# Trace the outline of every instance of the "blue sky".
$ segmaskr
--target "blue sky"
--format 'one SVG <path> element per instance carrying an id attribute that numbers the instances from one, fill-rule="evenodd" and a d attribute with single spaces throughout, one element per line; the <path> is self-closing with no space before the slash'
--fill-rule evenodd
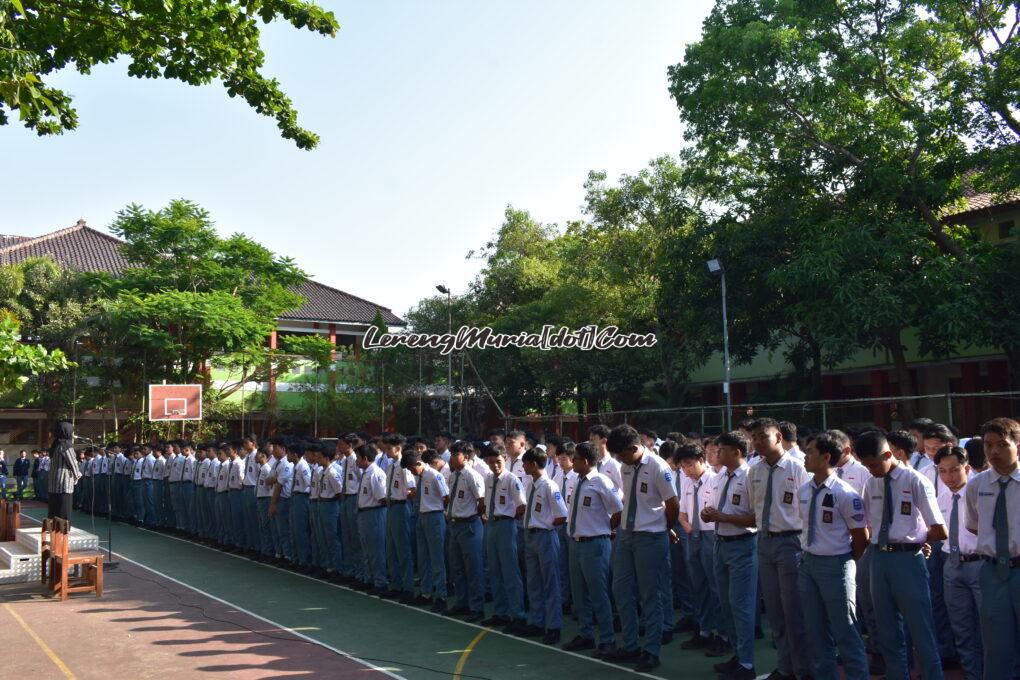
<path id="1" fill-rule="evenodd" d="M 681 148 L 683 127 L 667 90 L 666 67 L 681 60 L 685 43 L 695 40 L 712 3 L 706 0 L 520 0 L 516 2 L 365 0 L 352 3 L 323 2 L 342 24 L 335 40 L 275 24 L 265 29 L 266 72 L 278 78 L 300 112 L 300 123 L 322 135 L 320 147 L 307 153 L 279 136 L 273 120 L 256 115 L 240 100 L 230 99 L 219 83 L 197 89 L 178 82 L 130 79 L 124 63 L 102 66 L 87 77 L 65 72 L 52 81 L 74 95 L 80 118 L 79 131 L 42 139 L 16 125 L 0 126 L 0 234 L 38 235 L 86 219 L 90 226 L 105 229 L 119 209 L 134 201 L 154 210 L 176 197 L 192 199 L 210 211 L 221 233 L 243 232 L 274 250 L 293 257 L 314 278 L 403 313 L 442 281 L 462 293 L 481 264 L 464 256 L 483 245 L 499 227 L 506 205 L 529 210 L 539 221 L 561 223 L 579 217 L 587 171 L 604 169 L 612 177 L 639 170 L 649 159 Z"/>

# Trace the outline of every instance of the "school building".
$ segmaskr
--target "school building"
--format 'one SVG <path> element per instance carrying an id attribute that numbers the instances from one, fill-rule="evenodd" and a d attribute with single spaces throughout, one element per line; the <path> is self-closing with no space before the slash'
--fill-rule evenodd
<path id="1" fill-rule="evenodd" d="M 309 280 L 295 289 L 306 300 L 301 306 L 280 316 L 276 329 L 266 341 L 266 347 L 276 349 L 282 335 L 320 335 L 328 338 L 334 346 L 337 372 L 344 381 L 367 384 L 371 381 L 372 367 L 361 361 L 362 337 L 379 314 L 387 327 L 404 327 L 407 323 L 386 307 L 316 281 Z M 105 272 L 117 276 L 129 267 L 120 250 L 122 242 L 113 236 L 88 226 L 83 219 L 71 227 L 35 237 L 0 235 L 0 265 L 16 264 L 30 257 L 49 257 L 65 268 L 83 272 Z M 270 374 L 268 380 L 244 384 L 245 402 L 264 405 L 262 410 L 246 414 L 244 432 L 265 431 L 275 413 L 296 407 L 314 369 L 300 362 L 285 375 Z M 12 450 L 44 446 L 48 439 L 49 425 L 46 413 L 39 409 L 1 408 L 8 405 L 0 403 L 0 446 Z M 113 430 L 114 415 L 111 409 L 88 409 L 76 412 L 76 424 L 78 433 L 95 439 Z M 213 386 L 230 381 L 231 375 L 215 369 L 211 376 Z M 121 424 L 130 415 L 131 411 L 124 409 L 117 414 Z"/>

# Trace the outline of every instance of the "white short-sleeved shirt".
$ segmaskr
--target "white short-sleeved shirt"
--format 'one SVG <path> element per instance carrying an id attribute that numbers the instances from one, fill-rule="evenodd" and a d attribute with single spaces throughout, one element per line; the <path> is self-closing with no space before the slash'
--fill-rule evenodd
<path id="1" fill-rule="evenodd" d="M 929 526 L 946 524 L 938 507 L 933 487 L 925 477 L 914 469 L 896 464 L 889 473 L 892 480 L 892 520 L 889 528 L 888 539 L 889 543 L 925 543 Z M 884 478 L 874 477 L 867 484 L 865 502 L 870 520 L 871 532 L 871 542 L 877 544 L 880 537 L 884 504 Z"/>
<path id="2" fill-rule="evenodd" d="M 864 497 L 867 482 L 872 476 L 866 467 L 854 458 L 851 455 L 845 464 L 834 469 L 834 473 L 841 479 L 849 484 L 859 496 Z"/>
<path id="3" fill-rule="evenodd" d="M 386 473 L 373 462 L 363 472 L 359 485 L 358 509 L 376 507 L 384 504 L 386 492 Z"/>
<path id="4" fill-rule="evenodd" d="M 278 462 L 275 469 L 277 483 L 282 487 L 279 496 L 281 498 L 290 498 L 292 494 L 293 486 L 294 469 L 295 465 L 291 463 L 287 458 L 281 458 Z"/>
<path id="5" fill-rule="evenodd" d="M 621 469 L 622 477 L 622 492 L 624 500 L 620 524 L 621 529 L 627 529 L 627 520 L 632 503 L 637 505 L 633 530 L 637 532 L 666 532 L 665 501 L 676 497 L 676 492 L 673 482 L 673 474 L 665 460 L 646 449 L 636 465 L 623 465 Z M 603 472 L 608 478 L 613 479 L 609 474 Z"/>
<path id="6" fill-rule="evenodd" d="M 450 494 L 444 477 L 433 468 L 426 465 L 421 477 L 420 486 L 417 492 L 420 501 L 419 510 L 422 513 L 444 510 L 444 498 Z"/>
<path id="7" fill-rule="evenodd" d="M 797 502 L 798 491 L 810 478 L 803 465 L 789 455 L 784 453 L 774 466 L 769 466 L 763 455 L 761 464 L 751 467 L 749 474 L 749 489 L 755 511 L 757 527 L 764 532 L 780 532 L 801 530 L 803 528 Z M 763 526 L 764 505 L 770 471 L 774 469 L 772 476 L 772 486 L 771 509 L 768 527 Z"/>
<path id="8" fill-rule="evenodd" d="M 407 500 L 412 490 L 416 488 L 416 482 L 413 473 L 409 470 L 402 468 L 399 461 L 392 465 L 387 473 L 387 498 L 396 501 Z"/>
<path id="9" fill-rule="evenodd" d="M 259 466 L 257 462 L 257 451 L 251 451 L 245 458 L 245 470 L 243 480 L 243 485 L 246 487 L 252 487 L 257 484 L 258 472 Z"/>
<path id="10" fill-rule="evenodd" d="M 909 459 L 911 467 L 918 471 L 923 473 L 927 471 L 931 468 L 936 468 L 933 461 L 923 452 L 914 452 Z"/>
<path id="11" fill-rule="evenodd" d="M 593 469 L 584 478 L 583 484 L 580 483 L 582 477 L 577 477 L 573 496 L 568 507 L 568 536 L 575 537 L 609 536 L 612 530 L 610 521 L 612 515 L 623 510 L 623 494 L 608 477 Z"/>
<path id="12" fill-rule="evenodd" d="M 525 511 L 525 529 L 552 529 L 556 518 L 566 518 L 566 507 L 561 493 L 555 484 L 545 474 L 541 474 L 537 479 L 534 478 L 527 495 L 527 507 Z"/>
<path id="13" fill-rule="evenodd" d="M 801 535 L 801 544 L 804 551 L 819 556 L 829 556 L 844 555 L 852 551 L 850 530 L 867 527 L 867 518 L 865 513 L 863 500 L 847 481 L 839 479 L 834 472 L 819 487 L 812 478 L 798 490 L 799 509 L 804 529 Z M 816 494 L 815 503 L 815 530 L 813 542 L 809 545 L 811 500 Z"/>
<path id="14" fill-rule="evenodd" d="M 294 464 L 293 473 L 292 493 L 306 493 L 310 494 L 312 475 L 311 467 L 307 460 L 302 457 Z"/>
<path id="15" fill-rule="evenodd" d="M 381 469 L 385 474 L 393 463 L 393 460 L 389 458 L 388 454 L 380 450 L 374 461 L 374 464 Z"/>
<path id="16" fill-rule="evenodd" d="M 197 485 L 204 487 L 206 484 L 206 478 L 210 465 L 210 461 L 208 458 L 204 458 L 198 463 L 197 478 Z"/>
<path id="17" fill-rule="evenodd" d="M 959 553 L 963 555 L 970 555 L 977 552 L 977 536 L 967 530 L 968 522 L 968 515 L 966 493 L 967 483 L 955 493 L 942 483 L 941 491 L 937 496 L 938 507 L 945 520 L 947 535 L 950 533 L 953 502 L 953 496 L 957 495 L 957 523 Z M 949 537 L 943 541 L 942 549 L 945 554 L 952 554 Z"/>
<path id="18" fill-rule="evenodd" d="M 272 466 L 267 462 L 259 467 L 256 486 L 256 496 L 259 498 L 269 498 L 272 496 L 273 486 L 267 481 L 272 473 Z"/>
<path id="19" fill-rule="evenodd" d="M 164 457 L 154 458 L 152 470 L 152 478 L 155 480 L 164 480 L 166 477 L 166 461 Z M 99 459 L 99 468 L 98 470 L 99 474 L 105 474 L 102 469 L 104 459 Z"/>
<path id="20" fill-rule="evenodd" d="M 132 481 L 139 481 L 143 479 L 142 474 L 143 466 L 144 462 L 141 458 L 133 461 L 132 474 Z"/>
<path id="21" fill-rule="evenodd" d="M 687 482 L 683 487 L 683 494 L 681 498 L 681 512 L 686 514 L 689 522 L 693 524 L 696 516 L 698 531 L 707 532 L 715 532 L 715 522 L 706 522 L 700 519 L 700 512 L 707 507 L 712 507 L 715 501 L 714 496 L 714 480 L 717 475 L 708 466 L 697 480 L 690 479 L 683 475 Z M 695 503 L 695 492 L 697 492 L 697 503 Z M 678 475 L 684 474 L 678 471 Z"/>
<path id="22" fill-rule="evenodd" d="M 125 459 L 124 455 L 119 451 L 114 458 L 114 470 L 116 474 L 123 474 L 124 468 Z"/>
<path id="23" fill-rule="evenodd" d="M 971 477 L 965 488 L 968 508 L 968 529 L 977 531 L 976 551 L 980 554 L 996 558 L 996 538 L 993 520 L 995 507 L 1000 492 L 999 479 L 1011 479 L 1005 488 L 1010 557 L 1020 557 L 1020 467 L 1006 477 L 1000 476 L 992 467 L 988 469 Z"/>
<path id="24" fill-rule="evenodd" d="M 557 484 L 565 498 L 566 496 L 564 483 L 564 479 L 566 472 L 557 462 L 553 463 L 553 458 L 549 457 L 549 462 L 546 467 L 546 474 L 550 480 Z"/>
<path id="25" fill-rule="evenodd" d="M 343 470 L 341 462 L 337 460 L 333 460 L 323 471 L 321 474 L 319 495 L 320 499 L 324 499 L 331 500 L 342 494 L 344 479 Z"/>
<path id="26" fill-rule="evenodd" d="M 461 470 L 452 472 L 449 484 L 451 490 L 450 495 L 450 503 L 448 507 L 448 515 L 453 518 L 463 519 L 477 515 L 478 507 L 477 501 L 483 498 L 485 489 L 484 480 L 470 466 L 466 466 Z"/>
<path id="27" fill-rule="evenodd" d="M 221 466 L 220 460 L 213 458 L 215 459 L 210 459 L 210 463 L 207 472 L 205 484 L 207 488 L 211 488 L 215 490 L 218 484 L 219 471 Z"/>
<path id="28" fill-rule="evenodd" d="M 182 456 L 177 456 L 172 461 L 170 465 L 170 474 L 169 478 L 171 482 L 178 482 L 182 480 L 184 457 Z"/>
<path id="29" fill-rule="evenodd" d="M 484 480 L 493 474 L 483 458 L 475 456 L 469 463 L 469 466 L 473 468 L 476 473 Z"/>
<path id="30" fill-rule="evenodd" d="M 194 482 L 195 462 L 194 456 L 189 454 L 189 455 L 180 457 L 183 459 L 181 474 L 181 481 L 188 482 Z"/>
<path id="31" fill-rule="evenodd" d="M 216 481 L 216 491 L 219 492 L 227 491 L 229 488 L 229 481 L 231 465 L 229 459 L 218 463 Z"/>
<path id="32" fill-rule="evenodd" d="M 744 461 L 739 467 L 735 468 L 731 474 L 725 467 L 714 478 L 712 492 L 714 507 L 724 514 L 737 515 L 753 515 L 754 511 L 750 496 L 748 477 L 751 467 Z M 756 532 L 758 528 L 741 526 L 727 522 L 717 522 L 715 528 L 718 536 L 731 537 Z"/>
<path id="33" fill-rule="evenodd" d="M 340 461 L 343 482 L 342 491 L 343 495 L 357 495 L 360 482 L 363 473 L 356 463 L 356 455 L 352 453 Z"/>
<path id="34" fill-rule="evenodd" d="M 786 455 L 788 455 L 802 464 L 804 463 L 805 457 L 804 453 L 796 443 L 790 449 L 786 451 Z"/>
<path id="35" fill-rule="evenodd" d="M 607 476 L 613 483 L 616 487 L 622 490 L 622 475 L 621 464 L 617 460 L 607 453 L 604 457 L 597 461 L 596 468 L 598 472 Z"/>
<path id="36" fill-rule="evenodd" d="M 486 518 L 493 512 L 495 517 L 515 517 L 517 508 L 526 504 L 523 485 L 517 477 L 505 469 L 500 476 L 491 475 L 485 481 Z"/>
<path id="37" fill-rule="evenodd" d="M 242 487 L 242 483 L 244 472 L 244 462 L 239 458 L 235 458 L 228 461 L 229 468 L 228 475 L 228 490 L 240 490 Z"/>

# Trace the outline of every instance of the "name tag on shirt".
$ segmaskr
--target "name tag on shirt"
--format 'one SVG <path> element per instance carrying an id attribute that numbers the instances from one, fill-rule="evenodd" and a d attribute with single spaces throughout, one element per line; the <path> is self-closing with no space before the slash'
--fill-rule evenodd
<path id="1" fill-rule="evenodd" d="M 582 505 L 585 507 L 590 507 L 591 505 L 591 497 L 589 496 L 585 496 L 583 500 Z"/>
<path id="2" fill-rule="evenodd" d="M 733 494 L 731 503 L 734 505 L 739 505 L 740 503 L 741 495 L 739 494 Z"/>
<path id="3" fill-rule="evenodd" d="M 536 503 L 535 508 L 535 512 L 541 512 L 542 508 L 542 507 L 541 503 Z"/>
<path id="4" fill-rule="evenodd" d="M 501 504 L 505 504 L 505 496 L 500 496 L 499 499 L 499 503 Z"/>
<path id="5" fill-rule="evenodd" d="M 832 523 L 833 519 L 833 515 L 832 511 L 827 510 L 822 512 L 822 519 L 823 523 Z"/>
<path id="6" fill-rule="evenodd" d="M 640 492 L 643 493 L 647 493 L 647 483 L 643 482 L 640 485 Z"/>
<path id="7" fill-rule="evenodd" d="M 783 501 L 784 504 L 793 504 L 793 493 L 788 491 L 784 492 Z"/>
<path id="8" fill-rule="evenodd" d="M 901 514 L 906 515 L 911 515 L 912 506 L 911 502 L 905 501 L 901 503 Z"/>

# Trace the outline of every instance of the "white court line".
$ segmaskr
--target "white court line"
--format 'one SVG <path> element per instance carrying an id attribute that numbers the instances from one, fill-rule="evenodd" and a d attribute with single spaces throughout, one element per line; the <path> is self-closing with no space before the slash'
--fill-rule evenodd
<path id="1" fill-rule="evenodd" d="M 465 626 L 502 636 L 517 642 L 529 644 L 548 651 L 553 651 L 607 667 L 617 671 L 654 680 L 668 680 L 664 677 L 636 671 L 632 669 L 607 662 L 597 658 L 562 649 L 558 646 L 547 645 L 533 640 L 508 634 L 498 629 L 490 628 L 401 603 L 374 597 L 354 589 L 271 565 L 261 563 L 243 556 L 224 552 L 202 544 L 141 527 L 131 527 L 161 537 L 186 543 L 196 547 L 208 550 L 222 556 L 236 558 L 259 566 L 277 570 L 294 577 L 303 578 L 318 584 L 329 586 L 364 597 L 373 602 L 378 602 L 407 609 L 423 615 L 431 616 L 447 622 L 458 623 Z"/>
<path id="2" fill-rule="evenodd" d="M 334 647 L 248 610 L 233 603 L 206 592 L 189 584 L 185 583 L 126 557 L 119 553 L 112 553 L 121 559 L 146 570 L 158 576 L 177 584 L 269 624 L 281 630 L 285 630 L 295 636 L 317 645 L 346 658 L 397 680 L 407 680 L 407 679 Z M 35 522 L 40 521 L 22 512 L 23 516 Z M 157 532 L 149 532 L 161 535 Z"/>

